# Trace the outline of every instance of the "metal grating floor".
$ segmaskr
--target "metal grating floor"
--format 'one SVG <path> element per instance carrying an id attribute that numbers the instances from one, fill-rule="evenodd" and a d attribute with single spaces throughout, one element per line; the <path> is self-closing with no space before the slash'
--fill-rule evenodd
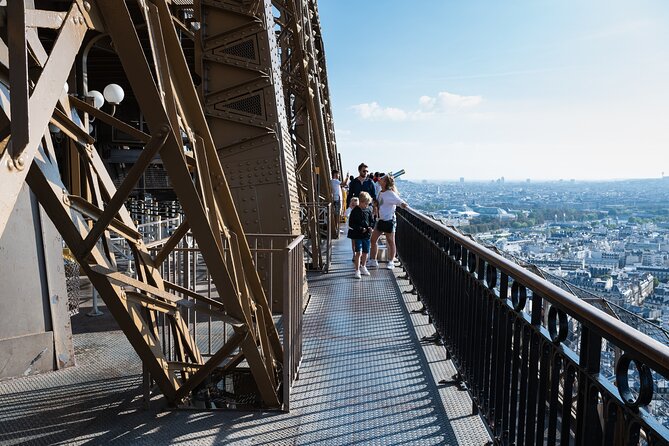
<path id="1" fill-rule="evenodd" d="M 334 243 L 333 263 L 329 274 L 309 275 L 309 285 L 312 298 L 305 314 L 304 354 L 299 379 L 294 386 L 290 413 L 221 411 L 211 412 L 187 411 L 167 411 L 158 397 L 147 411 L 141 407 L 141 364 L 120 331 L 76 334 L 75 338 L 78 366 L 67 370 L 0 382 L 0 444 L 85 444 L 123 444 L 142 445 L 165 444 L 207 445 L 220 444 L 251 445 L 482 445 L 491 440 L 481 419 L 471 415 L 471 399 L 455 386 L 435 384 L 456 373 L 442 348 L 432 344 L 422 346 L 419 338 L 434 333 L 425 316 L 407 311 L 421 307 L 413 295 L 402 292 L 409 289 L 408 282 L 396 278 L 401 272 L 381 269 L 360 280 L 353 279 L 348 239 Z"/>

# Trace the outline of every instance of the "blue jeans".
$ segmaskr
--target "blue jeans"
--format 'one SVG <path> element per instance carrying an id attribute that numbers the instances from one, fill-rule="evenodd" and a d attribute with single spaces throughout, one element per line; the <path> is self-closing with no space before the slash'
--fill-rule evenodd
<path id="1" fill-rule="evenodd" d="M 370 239 L 354 239 L 355 245 L 355 251 L 356 253 L 361 251 L 365 253 L 369 253 L 370 251 L 371 242 Z"/>

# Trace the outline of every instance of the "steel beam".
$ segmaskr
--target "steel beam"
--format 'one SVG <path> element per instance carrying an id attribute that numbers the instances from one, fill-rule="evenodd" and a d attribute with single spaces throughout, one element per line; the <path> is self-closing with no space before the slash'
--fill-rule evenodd
<path id="1" fill-rule="evenodd" d="M 281 365 L 284 353 L 272 317 L 218 154 L 192 80 L 169 8 L 170 1 L 139 2 L 143 18 L 131 13 L 124 1 L 104 0 L 84 2 L 75 0 L 66 15 L 53 11 L 34 12 L 21 2 L 14 3 L 11 15 L 20 19 L 12 25 L 18 34 L 9 47 L 10 97 L 7 88 L 0 88 L 0 103 L 4 120 L 11 130 L 10 141 L 18 143 L 1 154 L 3 163 L 0 167 L 0 234 L 13 203 L 15 191 L 27 182 L 64 239 L 166 398 L 173 404 L 181 404 L 209 373 L 221 366 L 221 359 L 239 349 L 234 358 L 246 359 L 265 407 L 281 407 Z M 120 119 L 108 115 L 73 97 L 66 97 L 62 90 L 87 29 L 108 32 L 149 130 L 146 134 Z M 149 251 L 123 203 L 135 183 L 158 153 L 185 214 L 185 220 L 154 258 Z M 146 143 L 125 182 L 117 191 L 88 132 L 80 112 L 96 116 L 102 123 L 114 126 Z M 164 281 L 159 272 L 160 265 L 189 230 L 195 240 L 221 299 L 214 301 Z M 209 314 L 231 324 L 242 337 L 227 345 L 205 361 L 178 307 L 207 306 Z M 63 15 L 65 19 L 50 53 L 46 58 L 33 55 L 40 72 L 34 84 L 27 78 L 22 51 L 42 44 L 29 42 L 27 25 L 53 27 Z M 69 192 L 63 184 L 50 134 L 44 130 L 50 120 L 60 127 L 65 141 L 57 150 L 67 150 L 73 162 L 67 173 L 78 182 Z M 138 266 L 135 279 L 119 272 L 109 244 L 111 232 L 123 235 Z M 158 335 L 157 314 L 165 316 L 174 344 L 169 359 Z M 138 29 L 146 30 L 150 37 L 148 47 L 139 38 Z M 225 369 L 237 366 L 228 360 Z M 14 113 L 27 122 L 12 119 Z"/>

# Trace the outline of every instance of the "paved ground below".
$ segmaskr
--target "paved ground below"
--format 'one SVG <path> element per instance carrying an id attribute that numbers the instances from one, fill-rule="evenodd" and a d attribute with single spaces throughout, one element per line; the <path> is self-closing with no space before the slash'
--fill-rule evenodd
<path id="1" fill-rule="evenodd" d="M 358 280 L 353 278 L 348 239 L 336 242 L 331 273 L 309 276 L 309 286 L 312 298 L 305 314 L 304 353 L 299 379 L 294 386 L 290 413 L 265 412 L 165 410 L 162 398 L 154 398 L 149 409 L 143 409 L 141 394 L 141 364 L 121 332 L 110 322 L 104 326 L 93 324 L 100 331 L 74 328 L 78 366 L 66 370 L 0 382 L 0 444 L 12 445 L 27 444 L 43 445 L 52 444 L 212 445 L 217 444 L 252 445 L 343 445 L 363 444 L 398 445 L 483 445 L 490 439 L 480 418 L 471 415 L 471 402 L 467 394 L 454 385 L 436 383 L 456 373 L 441 346 L 421 343 L 420 338 L 435 332 L 424 315 L 409 312 L 420 307 L 414 296 L 408 293 L 408 282 L 397 278 L 402 270 L 373 270 L 371 276 Z"/>

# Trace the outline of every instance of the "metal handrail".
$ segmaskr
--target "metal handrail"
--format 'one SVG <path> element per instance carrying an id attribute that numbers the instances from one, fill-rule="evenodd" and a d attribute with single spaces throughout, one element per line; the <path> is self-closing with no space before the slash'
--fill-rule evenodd
<path id="1" fill-rule="evenodd" d="M 458 372 L 453 379 L 464 384 L 472 397 L 474 413 L 482 413 L 498 444 L 538 444 L 574 441 L 578 444 L 637 444 L 640 437 L 649 444 L 669 445 L 669 432 L 662 414 L 667 402 L 654 397 L 654 384 L 663 376 L 669 379 L 669 347 L 640 332 L 464 235 L 416 211 L 398 209 L 397 248 L 405 271 L 437 331 L 433 339 L 442 339 Z M 612 357 L 615 365 L 615 387 L 602 372 Z M 633 361 L 637 370 L 629 372 Z M 629 378 L 636 379 L 631 387 Z"/>
<path id="2" fill-rule="evenodd" d="M 283 350 L 283 397 L 282 406 L 285 411 L 290 408 L 290 393 L 298 374 L 302 358 L 302 318 L 305 292 L 303 252 L 301 248 L 304 239 L 304 235 L 247 233 L 247 238 L 256 268 L 265 272 L 265 278 L 261 280 L 269 303 L 277 301 L 282 310 L 283 328 L 282 344 Z M 205 358 L 213 355 L 212 345 L 226 341 L 234 332 L 232 326 L 236 323 L 226 315 L 224 306 L 218 300 L 218 292 L 210 279 L 209 271 L 202 259 L 201 250 L 188 233 L 160 265 L 162 277 L 175 283 L 166 282 L 168 288 L 183 296 L 183 300 L 177 302 L 181 309 L 184 319 L 196 342 L 203 346 L 201 353 Z M 171 330 L 165 328 L 164 319 L 159 317 L 158 322 L 162 342 L 163 352 L 167 358 L 172 359 L 174 346 Z M 151 246 L 152 253 L 159 251 L 168 238 L 163 238 Z M 223 251 L 224 256 L 232 255 L 230 245 L 224 242 Z"/>
<path id="3" fill-rule="evenodd" d="M 629 326 L 624 323 L 576 297 L 528 270 L 514 263 L 457 231 L 453 227 L 449 227 L 438 222 L 413 209 L 404 210 L 452 239 L 500 270 L 505 272 L 515 280 L 527 287 L 539 293 L 555 305 L 568 312 L 570 316 L 581 322 L 586 322 L 593 325 L 598 329 L 600 335 L 610 340 L 617 346 L 621 348 L 633 356 L 638 355 L 642 361 L 659 373 L 669 377 L 669 347 Z"/>

